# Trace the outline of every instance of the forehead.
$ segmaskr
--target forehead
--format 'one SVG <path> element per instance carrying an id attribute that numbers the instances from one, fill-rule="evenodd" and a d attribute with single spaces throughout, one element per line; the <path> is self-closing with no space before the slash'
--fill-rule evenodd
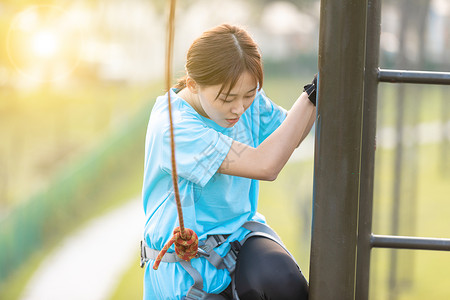
<path id="1" fill-rule="evenodd" d="M 255 77 L 253 76 L 248 72 L 245 72 L 239 76 L 236 82 L 236 83 L 231 89 L 229 88 L 230 84 L 224 84 L 221 88 L 223 87 L 222 94 L 235 94 L 246 93 L 255 89 L 256 89 L 257 85 L 257 81 Z"/>

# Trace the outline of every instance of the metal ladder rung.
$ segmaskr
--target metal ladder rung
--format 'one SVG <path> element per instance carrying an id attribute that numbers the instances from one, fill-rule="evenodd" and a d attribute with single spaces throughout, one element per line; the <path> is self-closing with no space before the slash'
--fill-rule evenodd
<path id="1" fill-rule="evenodd" d="M 413 237 L 401 236 L 379 235 L 372 235 L 370 241 L 372 247 L 383 248 L 409 249 L 427 250 L 431 250 L 450 251 L 450 239 L 440 238 L 433 238 Z"/>
<path id="2" fill-rule="evenodd" d="M 440 72 L 418 71 L 400 70 L 378 69 L 378 78 L 379 82 L 404 83 L 429 84 L 450 85 L 450 72 Z"/>

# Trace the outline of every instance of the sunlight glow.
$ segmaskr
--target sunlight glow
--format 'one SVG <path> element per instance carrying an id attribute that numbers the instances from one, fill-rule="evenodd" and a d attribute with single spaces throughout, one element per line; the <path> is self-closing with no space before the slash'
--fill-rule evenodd
<path id="1" fill-rule="evenodd" d="M 36 33 L 33 37 L 31 42 L 32 44 L 31 48 L 35 54 L 41 57 L 47 58 L 51 57 L 57 53 L 59 49 L 59 41 L 55 33 L 47 30 L 43 30 Z"/>

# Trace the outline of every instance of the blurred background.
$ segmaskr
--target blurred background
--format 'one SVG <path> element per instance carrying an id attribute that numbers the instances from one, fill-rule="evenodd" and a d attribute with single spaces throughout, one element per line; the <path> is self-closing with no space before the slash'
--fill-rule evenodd
<path id="1" fill-rule="evenodd" d="M 71 294 L 74 299 L 141 299 L 143 270 L 139 268 L 138 246 L 144 221 L 139 197 L 142 183 L 144 141 L 147 122 L 155 98 L 164 93 L 164 65 L 167 4 L 161 0 L 96 0 L 54 1 L 2 0 L 0 7 L 0 299 L 69 299 Z M 379 84 L 374 220 L 374 233 L 434 237 L 450 237 L 450 86 Z M 183 75 L 185 54 L 191 42 L 205 30 L 225 22 L 241 25 L 247 29 L 259 45 L 264 58 L 266 95 L 288 110 L 317 70 L 320 0 L 283 1 L 261 0 L 191 0 L 177 2 L 174 61 L 176 77 Z M 383 0 L 380 67 L 419 70 L 450 71 L 450 0 Z M 261 184 L 260 209 L 294 254 L 304 273 L 308 277 L 312 194 L 314 135 L 313 131 L 292 158 L 275 182 Z M 372 257 L 370 299 L 448 299 L 450 276 L 450 254 L 442 252 L 374 249 Z"/>

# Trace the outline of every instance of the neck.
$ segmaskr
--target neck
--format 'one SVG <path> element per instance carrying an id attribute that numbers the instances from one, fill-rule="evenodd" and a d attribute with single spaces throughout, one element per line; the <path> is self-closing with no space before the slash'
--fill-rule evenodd
<path id="1" fill-rule="evenodd" d="M 207 118 L 209 118 L 203 109 L 199 100 L 198 94 L 195 94 L 191 92 L 188 88 L 185 88 L 179 92 L 178 95 L 183 99 L 198 113 L 203 116 Z"/>

